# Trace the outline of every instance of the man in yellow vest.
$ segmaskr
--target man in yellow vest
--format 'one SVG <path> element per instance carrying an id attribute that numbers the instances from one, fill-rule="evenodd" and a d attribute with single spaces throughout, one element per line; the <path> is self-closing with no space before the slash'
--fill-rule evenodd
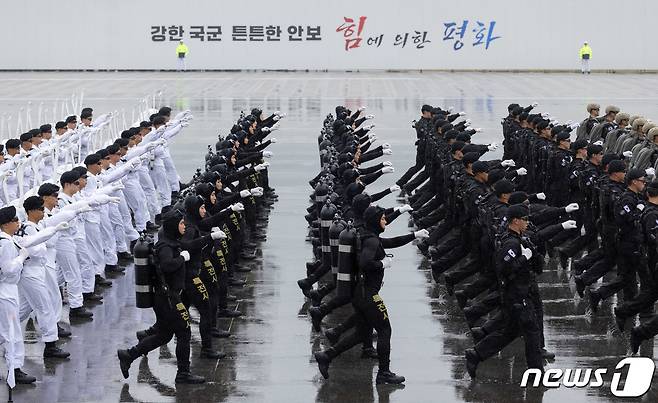
<path id="1" fill-rule="evenodd" d="M 585 41 L 583 46 L 579 49 L 579 56 L 581 60 L 581 70 L 582 74 L 590 74 L 590 69 L 589 62 L 592 56 L 592 50 L 587 41 Z"/>
<path id="2" fill-rule="evenodd" d="M 184 44 L 182 40 L 181 40 L 176 48 L 176 53 L 178 60 L 178 66 L 177 70 L 180 71 L 184 71 L 186 70 L 185 63 L 185 59 L 188 52 L 188 47 Z"/>

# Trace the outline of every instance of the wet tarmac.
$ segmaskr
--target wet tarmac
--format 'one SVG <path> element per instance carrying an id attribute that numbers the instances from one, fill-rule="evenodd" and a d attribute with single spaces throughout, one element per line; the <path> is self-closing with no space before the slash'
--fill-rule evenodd
<path id="1" fill-rule="evenodd" d="M 184 181 L 202 164 L 206 146 L 215 142 L 217 133 L 225 133 L 241 110 L 253 105 L 289 113 L 274 136 L 280 141 L 269 148 L 275 153 L 270 170 L 270 180 L 280 197 L 270 217 L 267 241 L 262 244 L 244 288 L 231 291 L 240 298 L 234 307 L 246 313 L 242 318 L 220 321 L 222 327 L 231 330 L 232 338 L 218 342 L 228 357 L 219 361 L 198 359 L 200 341 L 196 325 L 193 329 L 192 370 L 208 378 L 206 385 L 175 387 L 175 341 L 134 362 L 129 380 L 122 380 L 115 351 L 135 343 L 135 331 L 151 325 L 155 317 L 150 310 L 136 309 L 131 266 L 106 293 L 104 303 L 93 308 L 94 321 L 72 325 L 73 338 L 60 344 L 72 354 L 70 361 L 51 363 L 41 359 L 42 346 L 29 331 L 25 371 L 39 378 L 34 386 L 18 386 L 13 393 L 15 402 L 142 401 L 179 402 L 371 402 L 612 402 L 621 401 L 610 394 L 610 375 L 602 388 L 523 389 L 519 385 L 525 366 L 523 347 L 519 340 L 479 367 L 477 381 L 471 381 L 465 370 L 463 352 L 473 344 L 465 322 L 454 300 L 446 295 L 445 287 L 433 284 L 427 263 L 412 245 L 395 250 L 394 267 L 387 272 L 382 294 L 392 320 L 392 369 L 408 378 L 404 388 L 373 386 L 377 362 L 360 359 L 358 348 L 333 362 L 330 381 L 322 380 L 311 353 L 328 344 L 322 335 L 312 331 L 306 312 L 308 306 L 295 283 L 304 273 L 304 262 L 311 258 L 311 245 L 305 242 L 306 224 L 303 218 L 311 189 L 306 181 L 318 172 L 317 137 L 323 119 L 338 103 L 354 108 L 364 104 L 373 115 L 379 140 L 390 143 L 395 153 L 389 158 L 398 170 L 372 185 L 375 190 L 389 187 L 414 160 L 412 121 L 418 117 L 420 106 L 425 102 L 466 111 L 474 126 L 484 128 L 481 142 L 500 141 L 500 120 L 510 102 L 540 103 L 540 108 L 563 120 L 582 120 L 586 102 L 614 103 L 624 111 L 651 115 L 658 105 L 656 75 L 603 75 L 435 73 L 212 73 L 169 74 L 139 73 L 4 73 L 0 75 L 0 113 L 15 113 L 30 100 L 35 107 L 43 100 L 45 108 L 84 90 L 85 105 L 93 106 L 96 114 L 123 109 L 128 116 L 140 97 L 162 90 L 162 102 L 176 109 L 191 109 L 196 118 L 183 136 L 176 139 L 172 152 Z M 616 330 L 609 300 L 595 316 L 587 311 L 587 304 L 577 297 L 569 273 L 552 262 L 541 279 L 547 347 L 558 355 L 551 368 L 604 367 L 611 376 L 617 362 L 628 354 L 628 339 Z M 408 231 L 406 217 L 401 217 L 388 228 L 385 234 L 394 235 Z M 657 402 L 658 392 L 654 386 L 644 398 L 624 401 Z M 347 312 L 342 309 L 325 320 L 328 326 L 341 320 Z M 644 343 L 640 353 L 653 358 L 654 343 Z M 391 195 L 380 202 L 387 207 L 398 203 Z M 6 391 L 0 388 L 0 401 L 6 400 Z"/>

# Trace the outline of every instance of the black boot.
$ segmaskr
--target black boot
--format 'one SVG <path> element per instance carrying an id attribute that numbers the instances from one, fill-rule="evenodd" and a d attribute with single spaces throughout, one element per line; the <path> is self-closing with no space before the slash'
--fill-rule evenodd
<path id="1" fill-rule="evenodd" d="M 55 342 L 45 342 L 46 345 L 44 349 L 43 356 L 45 358 L 59 358 L 64 359 L 69 357 L 71 354 L 63 350 L 56 346 Z"/>
<path id="2" fill-rule="evenodd" d="M 325 379 L 329 379 L 329 372 L 328 372 L 331 361 L 331 357 L 325 351 L 321 351 L 314 354 L 315 359 L 318 364 L 319 370 L 322 375 Z"/>
<path id="3" fill-rule="evenodd" d="M 80 308 L 71 308 L 69 312 L 69 317 L 72 318 L 85 319 L 89 319 L 93 317 L 93 313 L 87 310 L 83 307 L 78 307 Z"/>
<path id="4" fill-rule="evenodd" d="M 227 355 L 223 352 L 214 350 L 212 348 L 206 347 L 202 347 L 200 351 L 200 358 L 219 359 L 223 358 Z"/>
<path id="5" fill-rule="evenodd" d="M 477 367 L 480 361 L 480 357 L 475 349 L 468 349 L 465 351 L 466 363 L 466 368 L 469 375 L 472 379 L 476 378 Z"/>
<path id="6" fill-rule="evenodd" d="M 320 291 L 319 287 L 318 289 L 311 289 L 308 296 L 311 300 L 312 304 L 314 307 L 318 307 L 321 305 L 323 296 L 320 292 Z"/>
<path id="7" fill-rule="evenodd" d="M 151 334 L 146 330 L 136 331 L 136 338 L 140 341 L 150 335 Z"/>
<path id="8" fill-rule="evenodd" d="M 618 327 L 623 334 L 625 326 L 626 319 L 625 317 L 621 317 L 618 312 L 618 308 L 616 306 L 614 309 L 615 321 Z"/>
<path id="9" fill-rule="evenodd" d="M 98 302 L 102 302 L 103 298 L 101 295 L 96 294 L 92 292 L 93 293 L 83 293 L 83 298 L 84 302 L 89 303 Z"/>
<path id="10" fill-rule="evenodd" d="M 631 329 L 630 340 L 631 350 L 634 355 L 638 353 L 640 347 L 643 340 L 639 332 L 639 327 L 635 327 Z"/>
<path id="11" fill-rule="evenodd" d="M 211 330 L 211 336 L 217 338 L 226 338 L 230 337 L 231 333 L 225 330 L 214 328 L 212 329 Z"/>
<path id="12" fill-rule="evenodd" d="M 187 384 L 201 384 L 205 382 L 205 378 L 201 376 L 193 375 L 188 371 L 178 371 L 175 380 L 176 383 Z"/>
<path id="13" fill-rule="evenodd" d="M 15 368 L 14 370 L 15 382 L 18 384 L 30 384 L 35 382 L 36 378 L 27 374 L 24 372 L 19 368 Z"/>
<path id="14" fill-rule="evenodd" d="M 400 384 L 405 382 L 405 377 L 397 375 L 389 370 L 379 370 L 377 374 L 376 380 L 376 384 Z"/>
<path id="15" fill-rule="evenodd" d="M 464 291 L 460 290 L 454 293 L 454 294 L 457 301 L 459 307 L 462 309 L 466 306 L 468 299 Z"/>
<path id="16" fill-rule="evenodd" d="M 574 278 L 575 283 L 577 292 L 580 297 L 580 298 L 584 298 L 584 292 L 586 287 L 581 275 L 575 275 Z"/>
<path id="17" fill-rule="evenodd" d="M 312 284 L 306 279 L 302 279 L 297 281 L 297 283 L 303 294 L 307 297 L 309 297 L 309 293 L 312 289 Z"/>
<path id="18" fill-rule="evenodd" d="M 146 225 L 146 229 L 147 231 L 156 232 L 160 227 L 157 225 L 156 225 L 149 221 L 147 221 Z"/>
<path id="19" fill-rule="evenodd" d="M 129 377 L 129 369 L 133 360 L 133 359 L 128 350 L 123 350 L 119 349 L 121 350 L 117 350 L 117 355 L 120 362 L 120 369 L 125 380 Z"/>
<path id="20" fill-rule="evenodd" d="M 549 351 L 544 348 L 543 347 L 541 351 L 542 353 L 542 357 L 543 359 L 551 361 L 555 359 L 555 353 Z"/>
<path id="21" fill-rule="evenodd" d="M 599 290 L 592 290 L 589 295 L 590 305 L 592 312 L 596 313 L 598 311 L 599 305 L 600 300 L 601 302 L 601 297 L 598 291 Z"/>
<path id="22" fill-rule="evenodd" d="M 311 316 L 313 329 L 318 332 L 321 331 L 321 326 L 323 318 L 322 310 L 318 307 L 314 306 L 308 309 L 308 311 L 310 315 Z"/>
<path id="23" fill-rule="evenodd" d="M 111 287 L 112 285 L 112 281 L 108 280 L 97 274 L 96 276 L 95 274 L 95 283 L 97 286 L 104 287 Z"/>
<path id="24" fill-rule="evenodd" d="M 62 327 L 58 324 L 57 326 L 58 332 L 58 338 L 67 338 L 71 337 L 72 333 L 69 331 Z"/>
<path id="25" fill-rule="evenodd" d="M 242 312 L 236 310 L 220 309 L 217 313 L 217 317 L 226 318 L 233 318 L 242 316 Z"/>
<path id="26" fill-rule="evenodd" d="M 325 337 L 329 340 L 332 345 L 336 344 L 339 340 L 341 334 L 337 332 L 335 328 L 331 328 L 324 331 Z"/>
<path id="27" fill-rule="evenodd" d="M 135 258 L 134 257 L 130 252 L 118 252 L 117 255 L 118 260 L 123 261 L 131 261 Z"/>
<path id="28" fill-rule="evenodd" d="M 471 330 L 471 334 L 473 338 L 475 343 L 479 342 L 481 340 L 485 337 L 486 337 L 486 333 L 482 327 L 473 327 Z"/>
<path id="29" fill-rule="evenodd" d="M 108 274 L 119 274 L 125 272 L 125 268 L 117 265 L 106 265 L 105 268 L 105 272 Z"/>

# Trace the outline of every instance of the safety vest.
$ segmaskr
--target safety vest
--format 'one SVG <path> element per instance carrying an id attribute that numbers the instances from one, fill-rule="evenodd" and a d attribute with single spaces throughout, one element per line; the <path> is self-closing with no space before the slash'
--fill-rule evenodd
<path id="1" fill-rule="evenodd" d="M 587 59 L 591 59 L 592 55 L 592 50 L 590 46 L 588 45 L 584 45 L 584 46 L 580 48 L 579 53 L 580 58 L 582 59 L 587 58 Z M 583 57 L 586 55 L 587 55 L 587 57 Z"/>
<path id="2" fill-rule="evenodd" d="M 184 44 L 179 44 L 176 48 L 176 55 L 180 57 L 181 53 L 184 57 L 188 52 L 188 47 Z"/>

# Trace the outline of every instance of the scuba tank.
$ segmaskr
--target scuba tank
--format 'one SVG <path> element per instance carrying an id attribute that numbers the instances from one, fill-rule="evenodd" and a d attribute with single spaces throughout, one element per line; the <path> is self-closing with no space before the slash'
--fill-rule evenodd
<path id="1" fill-rule="evenodd" d="M 344 221 L 342 221 L 340 215 L 336 214 L 332 223 L 328 231 L 330 248 L 331 258 L 331 271 L 333 275 L 337 275 L 338 271 L 339 251 L 339 237 L 341 232 L 345 229 L 346 225 Z"/>
<path id="2" fill-rule="evenodd" d="M 357 268 L 357 258 L 356 249 L 357 231 L 353 226 L 350 220 L 339 234 L 339 244 L 338 249 L 339 253 L 338 262 L 337 287 L 336 295 L 340 298 L 352 298 L 353 281 L 356 280 L 353 276 Z"/>
<path id="3" fill-rule="evenodd" d="M 139 308 L 149 308 L 153 307 L 154 295 L 154 286 L 156 282 L 156 273 L 152 258 L 153 250 L 153 241 L 149 238 L 142 237 L 138 239 L 133 249 L 134 261 L 135 284 L 136 300 L 136 306 Z"/>
<path id="4" fill-rule="evenodd" d="M 321 258 L 323 266 L 327 268 L 331 267 L 331 252 L 329 238 L 329 229 L 332 224 L 332 221 L 337 212 L 336 206 L 328 199 L 320 212 L 320 224 Z"/>

